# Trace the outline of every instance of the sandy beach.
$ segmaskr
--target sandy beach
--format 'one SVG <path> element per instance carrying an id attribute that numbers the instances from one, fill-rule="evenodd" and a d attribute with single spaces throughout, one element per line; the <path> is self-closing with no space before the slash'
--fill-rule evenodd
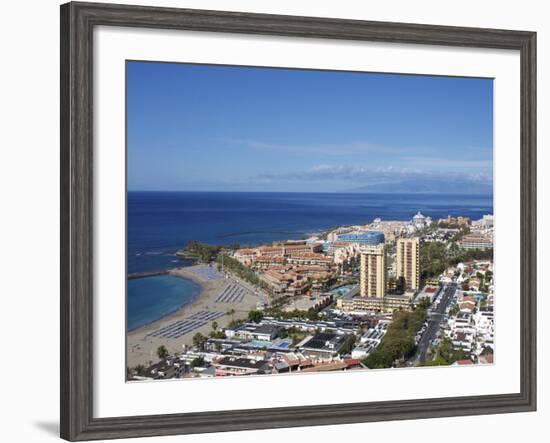
<path id="1" fill-rule="evenodd" d="M 226 327 L 232 320 L 246 318 L 249 311 L 255 308 L 260 298 L 247 283 L 238 281 L 232 277 L 211 279 L 204 275 L 207 265 L 196 265 L 172 270 L 169 274 L 192 280 L 201 286 L 202 292 L 195 302 L 185 306 L 174 313 L 148 325 L 128 333 L 127 338 L 127 366 L 132 368 L 140 364 L 146 366 L 159 360 L 156 353 L 158 347 L 164 345 L 170 353 L 182 352 L 185 346 L 192 346 L 192 338 L 198 331 L 207 337 L 212 330 L 212 324 L 215 320 L 220 327 Z M 185 320 L 193 316 L 199 315 L 204 312 L 217 313 L 218 317 L 207 322 L 202 326 L 192 330 L 176 338 L 160 337 L 153 337 L 147 335 L 173 324 L 178 321 Z M 237 301 L 224 301 L 219 295 L 231 285 L 235 285 L 239 288 L 243 288 L 244 297 Z M 233 308 L 234 314 L 229 313 Z"/>

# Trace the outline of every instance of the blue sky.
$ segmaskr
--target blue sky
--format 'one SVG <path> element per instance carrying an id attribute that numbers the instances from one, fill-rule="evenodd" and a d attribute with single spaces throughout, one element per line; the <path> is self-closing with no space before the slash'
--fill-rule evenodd
<path id="1" fill-rule="evenodd" d="M 127 62 L 128 190 L 315 192 L 423 192 L 486 193 L 491 191 L 493 170 L 492 162 L 493 82 L 487 79 L 319 71 L 158 63 Z"/>

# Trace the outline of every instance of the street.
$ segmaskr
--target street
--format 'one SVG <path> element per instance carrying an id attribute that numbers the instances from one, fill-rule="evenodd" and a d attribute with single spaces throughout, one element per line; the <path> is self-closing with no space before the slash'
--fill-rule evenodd
<path id="1" fill-rule="evenodd" d="M 457 283 L 453 283 L 444 286 L 442 290 L 443 292 L 440 302 L 436 310 L 431 312 L 429 315 L 427 327 L 419 341 L 415 355 L 407 361 L 407 366 L 414 366 L 418 363 L 424 363 L 426 360 L 428 350 L 431 343 L 436 337 L 440 327 L 441 323 L 444 319 L 446 310 L 454 295 L 457 287 Z"/>

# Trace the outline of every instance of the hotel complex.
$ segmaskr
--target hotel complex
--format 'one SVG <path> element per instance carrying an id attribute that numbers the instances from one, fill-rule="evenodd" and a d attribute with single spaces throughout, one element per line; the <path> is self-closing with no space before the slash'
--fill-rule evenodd
<path id="1" fill-rule="evenodd" d="M 397 270 L 398 277 L 404 277 L 406 290 L 402 293 L 389 293 L 387 286 L 387 253 L 385 244 L 361 247 L 360 288 L 360 294 L 340 298 L 337 302 L 338 307 L 345 312 L 362 312 L 366 311 L 381 312 L 392 312 L 396 309 L 411 309 L 412 301 L 419 285 L 419 238 L 413 238 L 397 239 Z"/>
<path id="2" fill-rule="evenodd" d="M 247 267 L 255 271 L 265 286 L 273 295 L 310 297 L 314 294 L 325 291 L 338 280 L 354 278 L 358 285 L 354 290 L 336 299 L 336 307 L 344 312 L 356 313 L 367 312 L 390 313 L 397 309 L 412 309 L 421 291 L 421 267 L 420 258 L 421 242 L 446 242 L 450 240 L 461 249 L 482 251 L 493 248 L 493 215 L 486 215 L 481 220 L 473 222 L 467 217 L 449 216 L 434 223 L 430 217 L 417 212 L 410 221 L 383 221 L 378 217 L 369 224 L 361 226 L 340 226 L 326 233 L 325 237 L 314 236 L 306 240 L 291 240 L 235 251 L 233 257 Z M 427 279 L 424 284 L 438 284 L 437 280 Z M 453 240 L 453 235 L 462 234 Z"/>

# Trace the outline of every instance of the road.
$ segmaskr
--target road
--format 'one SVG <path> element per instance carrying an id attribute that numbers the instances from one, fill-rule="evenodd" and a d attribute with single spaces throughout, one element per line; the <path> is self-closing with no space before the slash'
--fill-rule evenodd
<path id="1" fill-rule="evenodd" d="M 455 293 L 457 288 L 457 283 L 452 283 L 444 286 L 442 290 L 443 292 L 440 302 L 436 310 L 431 312 L 429 315 L 428 324 L 417 346 L 417 352 L 412 358 L 407 361 L 407 366 L 413 366 L 419 363 L 424 363 L 426 360 L 428 350 L 431 343 L 436 337 L 445 316 L 445 312 Z"/>

